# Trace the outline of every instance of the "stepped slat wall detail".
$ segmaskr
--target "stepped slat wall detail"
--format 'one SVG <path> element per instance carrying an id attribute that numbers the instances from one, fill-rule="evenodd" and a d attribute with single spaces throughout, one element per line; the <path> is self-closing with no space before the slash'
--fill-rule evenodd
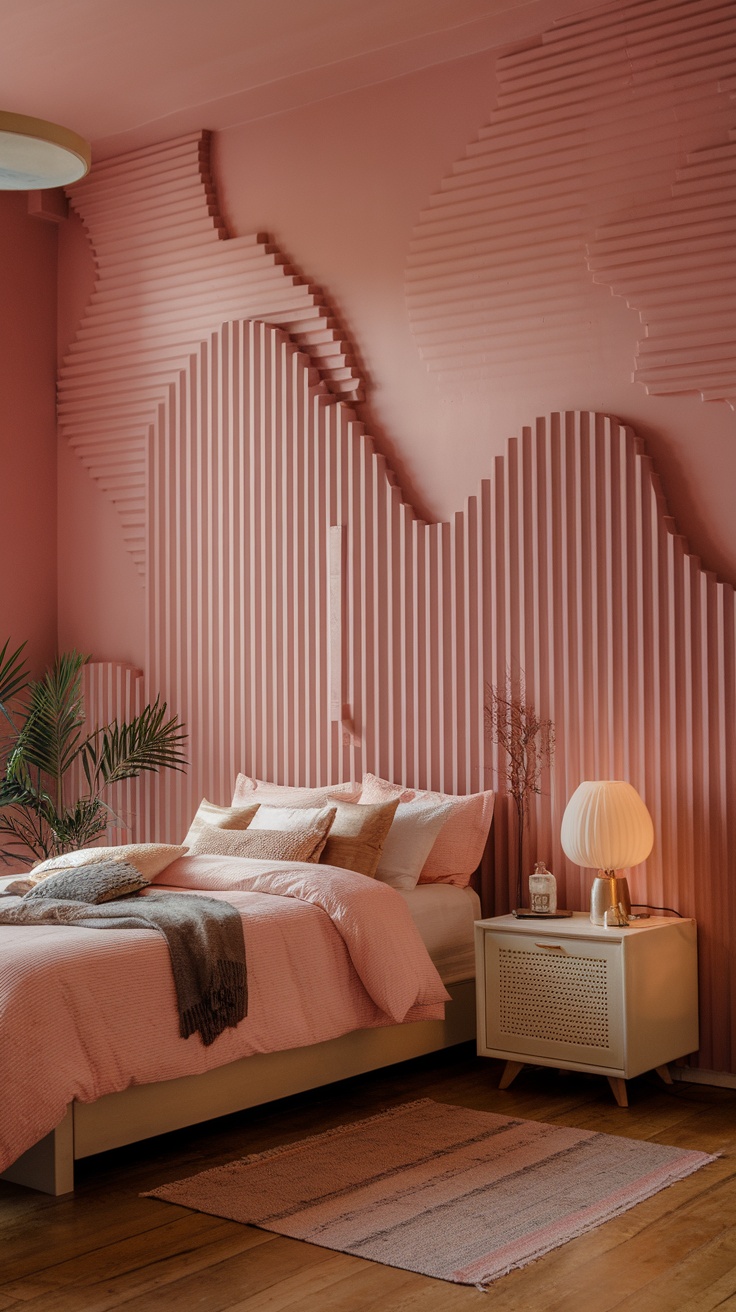
<path id="1" fill-rule="evenodd" d="M 145 571 L 145 449 L 158 403 L 201 339 L 227 318 L 254 317 L 283 326 L 308 353 L 312 348 L 323 386 L 338 396 L 357 400 L 362 386 L 348 347 L 318 290 L 308 284 L 263 234 L 229 239 L 217 210 L 209 163 L 209 134 L 199 132 L 162 145 L 137 151 L 96 165 L 87 178 L 69 190 L 70 202 L 82 219 L 90 239 L 96 263 L 96 281 L 91 300 L 59 374 L 59 415 L 62 432 L 120 513 L 125 541 L 142 575 Z"/>
<path id="2" fill-rule="evenodd" d="M 498 59 L 497 109 L 422 212 L 413 236 L 406 274 L 407 303 L 414 335 L 427 367 L 448 377 L 540 375 L 559 369 L 561 359 L 584 356 L 589 323 L 597 311 L 602 283 L 638 310 L 643 325 L 635 373 L 650 393 L 699 392 L 704 399 L 735 401 L 736 257 L 734 253 L 736 14 L 731 0 L 637 0 L 593 10 L 557 23 L 536 42 Z"/>
<path id="3" fill-rule="evenodd" d="M 649 462 L 632 430 L 604 416 L 574 413 L 539 420 L 494 461 L 490 476 L 450 523 L 428 524 L 417 519 L 352 410 L 321 391 L 311 363 L 279 329 L 253 321 L 228 323 L 203 343 L 162 401 L 150 446 L 148 695 L 160 691 L 188 723 L 191 735 L 190 774 L 163 776 L 147 795 L 151 813 L 141 818 L 140 834 L 179 842 L 201 797 L 227 802 L 238 770 L 286 783 L 319 784 L 375 772 L 398 781 L 463 793 L 497 785 L 499 753 L 483 732 L 485 689 L 522 669 L 531 700 L 557 727 L 556 764 L 534 811 L 527 854 L 544 856 L 559 879 L 561 901 L 585 907 L 592 875 L 566 863 L 559 844 L 560 820 L 569 795 L 583 778 L 627 777 L 641 791 L 653 815 L 657 843 L 651 859 L 631 879 L 635 898 L 698 916 L 704 1004 L 702 1066 L 733 1070 L 736 1036 L 723 1004 L 735 985 L 729 952 L 736 926 L 728 873 L 736 836 L 735 591 L 703 570 L 674 531 Z M 485 910 L 507 910 L 514 885 L 515 846 L 504 798 L 499 799 L 484 880 Z"/>
<path id="4" fill-rule="evenodd" d="M 736 399 L 736 132 L 731 131 L 727 145 L 691 153 L 672 186 L 670 199 L 655 208 L 644 208 L 633 217 L 602 228 L 591 245 L 589 263 L 596 282 L 606 283 L 633 308 L 646 307 L 642 315 L 648 334 L 638 345 L 636 375 L 651 395 L 698 391 L 704 400 L 727 400 L 733 407 Z"/>

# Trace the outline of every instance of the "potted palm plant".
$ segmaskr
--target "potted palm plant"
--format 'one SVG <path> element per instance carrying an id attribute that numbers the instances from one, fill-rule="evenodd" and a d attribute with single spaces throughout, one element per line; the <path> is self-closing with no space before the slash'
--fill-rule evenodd
<path id="1" fill-rule="evenodd" d="M 95 843 L 111 823 L 121 824 L 106 799 L 113 785 L 147 771 L 185 768 L 185 729 L 176 716 L 167 716 L 167 705 L 158 698 L 128 722 L 113 722 L 85 733 L 83 669 L 89 658 L 75 651 L 59 655 L 41 680 L 31 680 L 23 654 L 25 643 L 12 652 L 7 640 L 0 653 L 0 859 L 29 864 Z M 72 786 L 71 780 L 83 777 L 82 788 Z"/>

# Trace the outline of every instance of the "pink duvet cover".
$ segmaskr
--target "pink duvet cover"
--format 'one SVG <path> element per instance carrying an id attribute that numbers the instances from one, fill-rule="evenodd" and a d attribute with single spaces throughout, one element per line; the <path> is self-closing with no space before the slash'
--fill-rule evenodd
<path id="1" fill-rule="evenodd" d="M 64 926 L 0 927 L 0 1085 L 4 1113 L 0 1119 L 0 1172 L 60 1122 L 71 1099 L 88 1102 L 131 1085 L 161 1081 L 223 1065 L 244 1056 L 319 1043 L 357 1029 L 442 1016 L 447 994 L 399 893 L 382 883 L 333 867 L 212 857 L 184 857 L 167 868 L 154 884 L 196 896 L 196 890 L 231 901 L 242 912 L 246 947 L 249 1001 L 247 1017 L 205 1049 L 197 1035 L 181 1040 L 167 946 L 159 934 L 148 930 L 98 930 Z"/>

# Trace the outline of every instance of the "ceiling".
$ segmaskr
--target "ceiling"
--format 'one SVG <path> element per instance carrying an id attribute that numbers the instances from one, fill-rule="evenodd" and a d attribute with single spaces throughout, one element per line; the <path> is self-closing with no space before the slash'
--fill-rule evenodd
<path id="1" fill-rule="evenodd" d="M 96 159 L 197 128 L 222 128 L 482 50 L 514 38 L 522 11 L 547 14 L 555 7 L 533 0 L 0 0 L 0 82 L 4 101 L 0 108 L 55 121 L 91 140 Z"/>

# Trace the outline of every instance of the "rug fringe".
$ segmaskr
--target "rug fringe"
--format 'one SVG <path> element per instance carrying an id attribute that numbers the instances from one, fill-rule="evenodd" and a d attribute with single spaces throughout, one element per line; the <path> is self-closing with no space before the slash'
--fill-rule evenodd
<path id="1" fill-rule="evenodd" d="M 364 1213 L 372 1224 L 352 1236 L 343 1229 L 351 1210 L 345 1211 L 343 1195 L 352 1192 L 350 1179 L 344 1186 L 329 1173 L 322 1196 L 319 1172 L 313 1188 L 296 1176 L 297 1194 L 282 1199 L 277 1189 L 268 1211 L 261 1188 L 272 1179 L 268 1169 L 253 1185 L 250 1171 L 238 1187 L 239 1168 L 272 1163 L 369 1127 L 412 1116 L 429 1107 L 451 1112 L 463 1111 L 485 1123 L 501 1121 L 508 1127 L 533 1126 L 535 1130 L 560 1130 L 543 1122 L 524 1122 L 424 1098 L 386 1108 L 368 1117 L 209 1169 L 141 1195 L 251 1224 L 268 1232 L 306 1240 L 330 1251 L 349 1253 L 401 1269 L 486 1291 L 500 1278 L 593 1231 L 724 1156 L 666 1145 L 641 1143 L 651 1149 L 642 1166 L 642 1152 L 636 1152 L 634 1165 L 612 1184 L 600 1169 L 601 1187 L 575 1192 L 558 1215 L 547 1206 L 527 1223 L 527 1230 L 514 1224 L 497 1236 L 484 1225 L 470 1245 L 463 1244 L 464 1265 L 454 1268 L 453 1256 L 460 1257 L 456 1245 L 446 1244 L 442 1254 L 423 1252 L 420 1264 L 415 1249 L 382 1242 L 405 1224 L 420 1225 L 428 1207 L 423 1194 L 402 1221 L 389 1217 L 384 1231 L 376 1228 L 364 1203 L 356 1204 L 356 1217 Z M 548 1151 L 538 1164 L 546 1170 L 555 1157 L 594 1141 L 593 1166 L 601 1157 L 600 1140 L 615 1141 L 615 1136 L 564 1128 L 562 1149 Z M 513 1187 L 508 1195 L 524 1212 L 527 1205 L 515 1182 L 529 1164 L 523 1154 L 530 1141 L 523 1136 L 508 1151 L 522 1153 L 521 1162 L 508 1165 Z M 223 1205 L 212 1190 L 242 1188 L 243 1199 L 237 1208 L 232 1200 Z M 285 1225 L 284 1220 L 301 1215 L 307 1207 L 327 1205 L 327 1214 Z M 573 1182 L 591 1168 L 588 1155 L 573 1165 Z M 395 1144 L 406 1134 L 407 1126 L 387 1129 L 387 1142 Z M 541 1205 L 558 1190 L 557 1177 L 548 1177 L 549 1191 L 541 1195 Z M 369 1173 L 353 1183 L 358 1192 L 379 1177 Z M 459 1195 L 460 1203 L 484 1191 L 482 1183 Z M 287 1161 L 273 1174 L 291 1180 L 291 1166 Z M 326 1161 L 332 1161 L 346 1150 L 337 1142 Z M 437 1211 L 455 1204 L 441 1196 L 435 1207 Z M 624 1162 L 631 1162 L 631 1141 L 625 1140 Z M 438 1179 L 445 1180 L 447 1168 L 441 1165 Z M 248 1207 L 248 1189 L 257 1201 Z M 330 1232 L 330 1225 L 339 1222 L 337 1234 Z M 339 1195 L 336 1213 L 329 1205 Z M 425 1119 L 425 1132 L 436 1122 Z M 407 1198 L 415 1189 L 415 1181 L 407 1191 Z M 432 1159 L 443 1154 L 438 1150 L 431 1153 Z M 482 1162 L 473 1158 L 473 1170 Z M 390 1195 L 395 1207 L 396 1189 Z M 432 1176 L 426 1188 L 435 1186 Z M 467 1261 L 472 1250 L 478 1256 Z"/>
<path id="2" fill-rule="evenodd" d="M 562 1240 L 553 1239 L 518 1260 L 510 1262 L 499 1269 L 481 1278 L 480 1282 L 474 1282 L 474 1287 L 487 1293 L 495 1282 L 513 1271 L 522 1269 L 570 1241 L 583 1236 L 631 1210 L 636 1206 L 698 1171 L 706 1165 L 723 1157 L 725 1153 L 708 1154 L 689 1149 L 680 1150 L 691 1153 L 699 1159 L 685 1163 L 663 1183 L 654 1182 L 649 1186 L 638 1191 L 636 1195 L 618 1205 L 603 1218 L 594 1218 L 582 1223 Z M 458 1278 L 458 1273 L 453 1273 L 457 1283 L 468 1285 L 472 1282 Z"/>

